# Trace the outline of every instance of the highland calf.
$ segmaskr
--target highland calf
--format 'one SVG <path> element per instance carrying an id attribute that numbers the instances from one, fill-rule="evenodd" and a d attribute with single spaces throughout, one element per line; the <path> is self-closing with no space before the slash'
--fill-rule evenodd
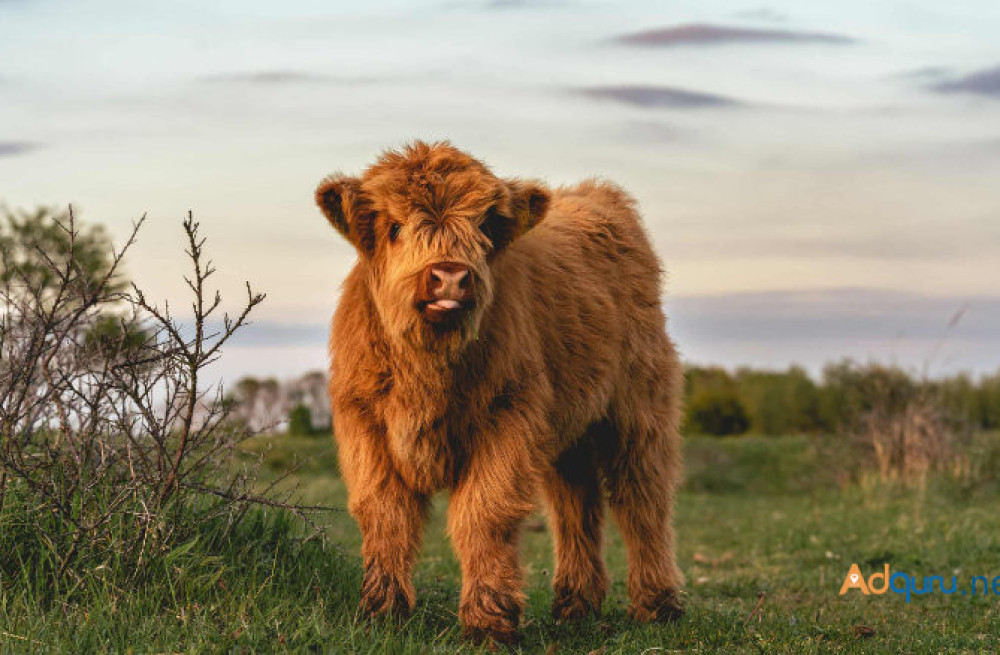
<path id="1" fill-rule="evenodd" d="M 400 151 L 388 151 L 360 177 L 330 176 L 319 185 L 315 198 L 326 217 L 356 248 L 360 257 L 348 277 L 333 321 L 331 383 L 335 435 L 351 512 L 362 530 L 364 573 L 360 608 L 367 614 L 409 613 L 416 598 L 411 578 L 429 498 L 437 491 L 451 491 L 447 527 L 463 573 L 459 617 L 468 636 L 503 641 L 514 640 L 523 604 L 517 549 L 519 527 L 540 493 L 546 499 L 555 548 L 553 616 L 564 621 L 599 611 L 608 583 L 600 549 L 605 498 L 627 545 L 631 615 L 644 622 L 677 618 L 682 575 L 675 564 L 671 512 L 680 466 L 679 424 L 683 374 L 661 310 L 661 267 L 642 226 L 633 200 L 617 186 L 596 180 L 553 190 L 535 182 L 499 178 L 480 162 L 450 145 L 415 143 Z"/>

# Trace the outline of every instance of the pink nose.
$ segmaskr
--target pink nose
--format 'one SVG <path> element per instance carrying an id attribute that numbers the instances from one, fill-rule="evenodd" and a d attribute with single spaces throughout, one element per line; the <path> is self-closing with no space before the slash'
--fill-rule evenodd
<path id="1" fill-rule="evenodd" d="M 471 280 L 469 268 L 461 264 L 450 262 L 444 262 L 432 265 L 429 269 L 429 288 L 437 297 L 454 298 L 463 296 L 470 286 Z"/>

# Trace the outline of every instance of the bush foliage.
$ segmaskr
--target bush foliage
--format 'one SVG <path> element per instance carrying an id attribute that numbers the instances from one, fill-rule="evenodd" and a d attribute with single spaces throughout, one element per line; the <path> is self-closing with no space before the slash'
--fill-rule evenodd
<path id="1" fill-rule="evenodd" d="M 803 433 L 849 433 L 874 412 L 894 416 L 903 414 L 917 404 L 932 405 L 945 426 L 953 430 L 1000 430 L 1000 372 L 976 380 L 965 374 L 934 380 L 923 379 L 901 368 L 873 363 L 865 364 L 844 360 L 827 366 L 817 383 L 803 369 L 794 366 L 782 371 L 741 368 L 732 373 L 720 367 L 689 366 L 686 371 L 687 401 L 686 428 L 690 433 L 718 435 L 742 434 L 777 435 Z"/>
<path id="2" fill-rule="evenodd" d="M 313 434 L 314 430 L 312 424 L 312 415 L 309 407 L 299 404 L 292 408 L 289 414 L 288 423 L 288 434 L 295 436 L 308 436 Z"/>

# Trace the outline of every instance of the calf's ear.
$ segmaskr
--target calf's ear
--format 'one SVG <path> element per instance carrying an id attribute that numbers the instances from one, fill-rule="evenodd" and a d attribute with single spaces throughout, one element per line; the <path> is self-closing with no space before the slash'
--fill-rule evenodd
<path id="1" fill-rule="evenodd" d="M 482 224 L 481 228 L 493 244 L 495 252 L 502 250 L 541 221 L 547 212 L 550 201 L 550 193 L 546 187 L 539 182 L 510 179 L 503 182 L 504 191 L 499 191 L 496 203 L 487 213 Z"/>
<path id="2" fill-rule="evenodd" d="M 517 224 L 517 236 L 522 235 L 543 220 L 548 210 L 551 196 L 550 191 L 542 183 L 535 181 L 512 180 L 507 182 L 511 195 L 511 213 Z"/>
<path id="3" fill-rule="evenodd" d="M 374 251 L 375 242 L 373 225 L 375 217 L 375 213 L 361 188 L 360 179 L 336 174 L 326 178 L 318 185 L 315 195 L 316 203 L 331 224 L 363 255 L 367 255 Z"/>

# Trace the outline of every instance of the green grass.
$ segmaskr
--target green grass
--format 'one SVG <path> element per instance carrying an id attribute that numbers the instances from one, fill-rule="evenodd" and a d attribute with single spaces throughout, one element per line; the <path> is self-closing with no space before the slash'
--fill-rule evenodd
<path id="1" fill-rule="evenodd" d="M 614 581 L 602 617 L 573 625 L 557 625 L 549 618 L 551 545 L 542 521 L 532 519 L 521 543 L 528 598 L 521 648 L 526 652 L 585 653 L 605 647 L 607 652 L 855 652 L 994 651 L 1000 647 L 1000 596 L 923 595 L 908 603 L 897 593 L 866 597 L 857 592 L 837 594 L 852 561 L 868 575 L 883 563 L 914 575 L 957 575 L 961 589 L 972 575 L 1000 576 L 1000 500 L 994 493 L 942 482 L 915 491 L 873 482 L 844 486 L 834 464 L 806 438 L 691 439 L 687 444 L 688 482 L 676 505 L 680 563 L 688 579 L 685 617 L 673 626 L 649 626 L 632 623 L 625 617 L 624 552 L 614 527 L 608 529 L 605 555 Z M 256 512 L 224 541 L 209 526 L 201 537 L 165 557 L 140 588 L 120 588 L 113 570 L 96 571 L 73 593 L 50 597 L 29 571 L 0 579 L 0 650 L 156 652 L 304 651 L 323 652 L 450 652 L 475 650 L 461 642 L 455 614 L 459 587 L 458 568 L 444 533 L 445 497 L 434 503 L 415 580 L 418 593 L 417 613 L 404 624 L 370 623 L 354 616 L 360 584 L 359 535 L 350 517 L 341 512 L 321 515 L 331 546 L 289 538 L 298 528 L 275 512 Z M 297 459 L 301 464 L 293 477 L 305 502 L 344 506 L 345 494 L 328 438 L 266 437 L 251 445 L 265 453 L 265 479 L 277 476 Z"/>

